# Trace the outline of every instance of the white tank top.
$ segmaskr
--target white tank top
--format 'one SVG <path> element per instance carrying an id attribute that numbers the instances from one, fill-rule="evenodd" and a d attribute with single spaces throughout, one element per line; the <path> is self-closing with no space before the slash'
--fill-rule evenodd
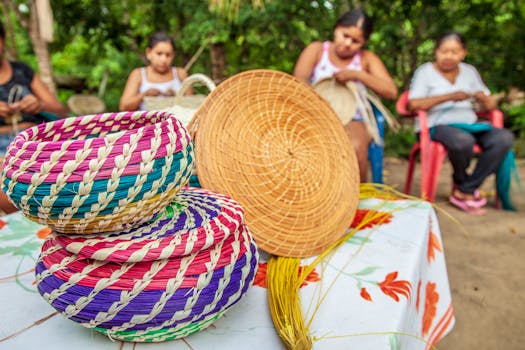
<path id="1" fill-rule="evenodd" d="M 142 93 L 152 88 L 156 89 L 164 93 L 171 89 L 177 93 L 180 90 L 182 83 L 178 77 L 176 66 L 172 68 L 173 76 L 174 77 L 171 81 L 156 83 L 148 81 L 146 75 L 146 67 L 140 68 L 141 76 L 141 84 L 139 87 L 139 93 Z M 144 111 L 145 105 L 143 101 L 139 108 Z"/>
<path id="2" fill-rule="evenodd" d="M 326 40 L 323 44 L 323 49 L 321 58 L 314 68 L 312 75 L 310 78 L 310 83 L 313 84 L 320 80 L 328 77 L 332 77 L 334 73 L 338 72 L 345 69 L 355 70 L 362 71 L 361 58 L 361 52 L 359 51 L 353 56 L 352 60 L 349 64 L 344 67 L 339 67 L 335 65 L 330 61 L 329 54 L 330 42 Z"/>

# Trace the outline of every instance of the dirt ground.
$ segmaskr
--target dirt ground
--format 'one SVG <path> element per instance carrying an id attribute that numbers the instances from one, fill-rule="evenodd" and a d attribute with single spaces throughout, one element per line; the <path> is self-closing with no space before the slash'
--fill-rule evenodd
<path id="1" fill-rule="evenodd" d="M 522 185 L 513 192 L 514 200 L 518 207 L 517 213 L 495 209 L 489 199 L 488 214 L 482 217 L 469 215 L 457 209 L 448 203 L 447 199 L 451 189 L 451 169 L 447 162 L 440 176 L 436 200 L 436 204 L 459 221 L 460 225 L 438 211 L 439 222 L 443 239 L 456 322 L 453 331 L 437 344 L 438 350 L 487 349 L 501 349 L 510 350 L 525 349 L 525 160 L 521 159 L 518 164 Z M 407 161 L 387 157 L 385 161 L 385 183 L 400 190 L 404 187 L 407 165 Z M 494 180 L 491 176 L 485 182 L 481 190 L 493 198 L 494 188 Z M 411 194 L 419 195 L 419 170 L 417 166 Z"/>

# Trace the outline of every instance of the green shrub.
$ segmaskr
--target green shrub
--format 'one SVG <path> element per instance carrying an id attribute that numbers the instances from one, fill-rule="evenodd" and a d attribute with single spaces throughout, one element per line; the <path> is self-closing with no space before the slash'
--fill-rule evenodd
<path id="1" fill-rule="evenodd" d="M 416 138 L 414 130 L 412 124 L 408 125 L 402 124 L 400 131 L 394 132 L 388 129 L 385 135 L 385 155 L 394 157 L 398 157 L 408 159 L 411 147 L 416 142 Z"/>

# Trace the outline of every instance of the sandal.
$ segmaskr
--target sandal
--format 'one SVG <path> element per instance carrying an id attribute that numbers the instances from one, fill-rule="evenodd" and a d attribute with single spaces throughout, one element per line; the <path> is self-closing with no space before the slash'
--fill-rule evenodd
<path id="1" fill-rule="evenodd" d="M 473 192 L 474 199 L 463 199 L 459 198 L 456 196 L 454 194 L 456 190 L 460 192 L 461 193 L 456 187 L 452 193 L 451 197 L 454 197 L 456 200 L 467 203 L 468 206 L 471 207 L 476 208 L 480 208 L 486 205 L 487 204 L 487 200 L 486 198 L 481 196 L 481 194 L 478 189 Z"/>
<path id="2" fill-rule="evenodd" d="M 477 206 L 479 202 L 477 201 L 460 199 L 452 195 L 449 198 L 449 202 L 467 213 L 473 215 L 477 215 L 481 216 L 487 214 L 487 211 L 479 206 Z M 486 204 L 486 200 L 485 198 L 485 202 Z"/>

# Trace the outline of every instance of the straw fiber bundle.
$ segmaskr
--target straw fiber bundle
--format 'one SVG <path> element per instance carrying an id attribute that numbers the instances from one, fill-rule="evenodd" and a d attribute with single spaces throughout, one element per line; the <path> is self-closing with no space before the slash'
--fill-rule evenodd
<path id="1" fill-rule="evenodd" d="M 340 83 L 334 78 L 327 78 L 320 80 L 313 85 L 314 90 L 329 103 L 340 119 L 345 125 L 349 123 L 357 112 L 358 106 L 361 107 L 361 103 L 355 83 L 350 81 L 349 84 L 344 84 Z"/>
<path id="2" fill-rule="evenodd" d="M 231 195 L 246 210 L 246 220 L 260 248 L 275 255 L 294 257 L 307 257 L 318 253 L 342 236 L 354 217 L 358 202 L 359 187 L 358 170 L 355 154 L 341 122 L 326 102 L 308 86 L 291 76 L 282 72 L 266 70 L 254 70 L 235 75 L 218 86 L 208 97 L 195 115 L 193 120 L 198 126 L 195 138 L 196 162 L 200 181 L 203 187 Z"/>
<path id="3" fill-rule="evenodd" d="M 52 236 L 45 241 L 36 268 L 36 277 L 39 291 L 45 300 L 66 317 L 84 326 L 106 334 L 113 339 L 138 342 L 156 342 L 184 337 L 207 327 L 220 317 L 246 293 L 254 278 L 258 260 L 257 247 L 244 221 L 240 206 L 226 196 L 191 188 L 182 190 L 178 200 L 164 211 L 157 220 L 127 233 L 129 242 L 109 236 L 107 244 L 102 237 L 74 237 L 71 242 L 64 244 L 64 237 Z M 84 248 L 79 250 L 79 255 L 70 252 L 72 245 Z M 87 255 L 83 255 L 88 247 L 93 248 Z M 105 260 L 93 259 L 101 255 Z"/>
<path id="4" fill-rule="evenodd" d="M 193 160 L 193 147 L 188 132 L 174 116 L 168 113 L 152 112 L 123 112 L 102 114 L 64 119 L 30 128 L 17 135 L 8 148 L 2 171 L 2 188 L 17 207 L 30 219 L 50 227 L 60 233 L 87 233 L 117 231 L 148 221 L 160 210 L 170 203 L 181 187 L 185 185 L 190 177 Z"/>
<path id="5" fill-rule="evenodd" d="M 329 103 L 343 123 L 347 125 L 358 112 L 362 115 L 366 128 L 376 144 L 382 144 L 378 129 L 378 127 L 372 106 L 373 105 L 381 112 L 389 126 L 394 130 L 399 129 L 399 124 L 386 107 L 382 104 L 380 99 L 371 91 L 362 86 L 350 81 L 343 84 L 339 82 L 333 77 L 318 80 L 313 86 L 314 90 Z"/>

